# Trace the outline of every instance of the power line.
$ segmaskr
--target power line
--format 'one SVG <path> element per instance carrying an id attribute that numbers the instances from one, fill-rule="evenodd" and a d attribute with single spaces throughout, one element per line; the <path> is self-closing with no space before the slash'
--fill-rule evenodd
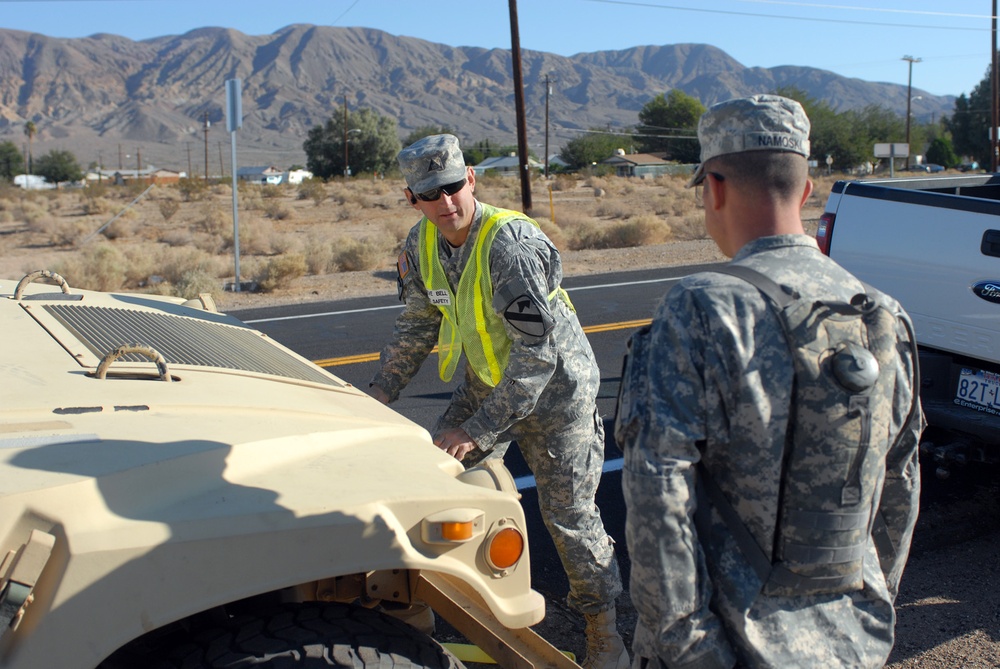
<path id="1" fill-rule="evenodd" d="M 793 20 L 814 22 L 901 28 L 926 29 L 937 31 L 944 30 L 953 30 L 983 32 L 987 29 L 968 27 L 893 23 L 830 18 L 819 18 L 771 14 L 702 8 L 684 7 L 626 0 L 588 0 L 592 2 L 607 4 L 703 13 L 719 15 L 727 15 L 760 18 Z"/>

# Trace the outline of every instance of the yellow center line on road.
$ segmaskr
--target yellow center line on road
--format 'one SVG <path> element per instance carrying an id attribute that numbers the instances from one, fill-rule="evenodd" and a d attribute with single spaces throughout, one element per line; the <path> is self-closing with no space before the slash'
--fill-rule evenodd
<path id="1" fill-rule="evenodd" d="M 312 361 L 320 367 L 332 367 L 378 361 L 380 353 L 367 353 L 336 358 L 332 358 Z M 596 333 L 627 329 L 633 329 L 645 326 L 651 323 L 651 319 L 641 319 L 632 321 L 595 325 L 582 328 L 585 333 Z M 437 346 L 431 352 L 437 351 Z"/>

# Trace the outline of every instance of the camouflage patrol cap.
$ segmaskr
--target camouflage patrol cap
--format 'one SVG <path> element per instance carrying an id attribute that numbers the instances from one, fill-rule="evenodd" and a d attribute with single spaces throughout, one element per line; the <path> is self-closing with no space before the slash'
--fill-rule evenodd
<path id="1" fill-rule="evenodd" d="M 716 104 L 703 114 L 699 120 L 698 135 L 701 147 L 700 163 L 687 186 L 691 187 L 700 183 L 705 177 L 705 163 L 712 158 L 724 155 L 757 150 L 784 151 L 796 153 L 808 157 L 810 150 L 809 134 L 810 122 L 802 106 L 796 101 L 776 95 L 755 95 L 747 98 L 734 99 Z"/>
<path id="2" fill-rule="evenodd" d="M 425 137 L 403 149 L 397 156 L 397 160 L 407 185 L 413 193 L 422 193 L 442 186 L 460 181 L 466 177 L 467 170 L 457 137 L 450 134 L 439 134 Z"/>

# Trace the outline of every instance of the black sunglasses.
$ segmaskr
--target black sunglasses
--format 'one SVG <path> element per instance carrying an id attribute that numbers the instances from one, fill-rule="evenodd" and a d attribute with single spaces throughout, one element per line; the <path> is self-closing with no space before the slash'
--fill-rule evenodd
<path id="1" fill-rule="evenodd" d="M 467 182 L 464 177 L 462 180 L 420 193 L 414 193 L 414 196 L 421 201 L 432 202 L 439 200 L 443 193 L 450 196 L 454 195 L 463 189 Z"/>

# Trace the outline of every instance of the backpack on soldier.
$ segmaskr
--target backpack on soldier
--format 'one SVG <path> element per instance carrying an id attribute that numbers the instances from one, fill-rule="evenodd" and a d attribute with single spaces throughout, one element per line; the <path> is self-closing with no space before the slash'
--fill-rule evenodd
<path id="1" fill-rule="evenodd" d="M 916 345 L 909 319 L 879 303 L 882 294 L 867 288 L 847 302 L 809 300 L 789 291 L 754 269 L 738 265 L 729 265 L 713 270 L 745 280 L 760 291 L 782 325 L 795 368 L 789 422 L 783 453 L 773 546 L 763 547 L 754 539 L 702 461 L 697 469 L 701 486 L 762 582 L 763 595 L 790 596 L 849 592 L 863 588 L 862 570 L 869 535 L 873 537 L 882 562 L 895 552 L 877 508 L 885 470 L 885 456 L 889 449 L 898 352 L 897 324 L 901 318 L 909 334 L 911 348 Z M 696 519 L 699 532 L 709 532 L 705 498 L 703 494 Z M 917 405 L 919 379 L 914 379 L 911 416 Z"/>

